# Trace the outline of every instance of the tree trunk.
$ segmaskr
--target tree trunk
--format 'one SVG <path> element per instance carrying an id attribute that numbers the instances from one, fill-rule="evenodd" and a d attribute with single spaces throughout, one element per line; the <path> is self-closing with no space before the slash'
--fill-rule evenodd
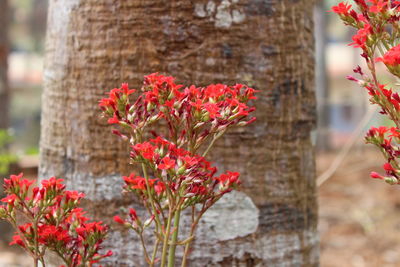
<path id="1" fill-rule="evenodd" d="M 134 235 L 120 230 L 110 219 L 120 208 L 129 204 L 127 197 L 121 195 L 122 182 L 120 177 L 129 173 L 132 169 L 128 164 L 128 147 L 113 136 L 100 118 L 97 102 L 107 90 L 128 81 L 132 88 L 140 87 L 144 75 L 157 71 L 177 77 L 179 83 L 203 85 L 220 82 L 231 84 L 238 82 L 247 84 L 259 89 L 259 99 L 255 101 L 257 121 L 250 126 L 230 133 L 217 144 L 213 156 L 220 170 L 240 171 L 244 183 L 242 191 L 223 198 L 221 203 L 207 213 L 199 228 L 189 266 L 318 266 L 317 209 L 315 185 L 314 155 L 309 133 L 315 125 L 313 11 L 313 0 L 232 0 L 212 1 L 156 0 L 150 1 L 128 0 L 123 1 L 101 0 L 51 0 L 50 4 L 46 50 L 45 85 L 43 100 L 40 178 L 47 178 L 53 175 L 65 177 L 69 188 L 84 191 L 88 198 L 86 207 L 92 208 L 96 217 L 112 224 L 113 228 L 108 245 L 116 255 L 107 261 L 106 266 L 145 266 L 139 243 Z"/>
<path id="2" fill-rule="evenodd" d="M 0 129 L 4 129 L 8 128 L 9 124 L 9 115 L 8 111 L 9 107 L 9 91 L 7 74 L 8 66 L 7 60 L 8 56 L 8 18 L 9 20 L 8 11 L 8 0 L 2 0 L 0 3 L 0 64 Z"/>

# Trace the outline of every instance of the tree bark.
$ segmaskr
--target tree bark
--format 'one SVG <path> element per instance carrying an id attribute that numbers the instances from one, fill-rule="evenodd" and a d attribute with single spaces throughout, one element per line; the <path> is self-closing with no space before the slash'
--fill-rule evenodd
<path id="1" fill-rule="evenodd" d="M 156 71 L 175 76 L 180 83 L 202 85 L 220 82 L 231 84 L 238 82 L 245 83 L 258 89 L 259 99 L 255 101 L 257 121 L 250 126 L 230 133 L 219 141 L 212 156 L 220 170 L 240 171 L 243 182 L 243 190 L 224 198 L 221 203 L 207 213 L 197 232 L 197 237 L 190 260 L 190 266 L 318 266 L 317 209 L 315 185 L 314 154 L 309 134 L 315 124 L 313 10 L 313 0 L 270 0 L 172 1 L 50 0 L 46 50 L 45 83 L 43 100 L 40 178 L 47 178 L 54 175 L 66 178 L 69 189 L 85 191 L 88 199 L 85 207 L 92 208 L 94 216 L 112 224 L 113 230 L 107 245 L 115 251 L 115 256 L 106 261 L 106 266 L 144 266 L 141 248 L 135 236 L 120 229 L 111 222 L 111 217 L 130 202 L 127 197 L 121 195 L 121 175 L 129 174 L 132 169 L 128 164 L 128 147 L 113 136 L 100 118 L 97 102 L 107 90 L 119 86 L 121 82 L 128 82 L 133 89 L 141 86 L 143 76 Z"/>
<path id="2" fill-rule="evenodd" d="M 8 128 L 9 124 L 9 91 L 8 80 L 7 75 L 8 65 L 7 61 L 9 48 L 8 47 L 8 18 L 9 20 L 8 11 L 8 0 L 2 0 L 0 3 L 0 26 L 1 24 L 0 31 L 0 129 L 4 129 Z"/>

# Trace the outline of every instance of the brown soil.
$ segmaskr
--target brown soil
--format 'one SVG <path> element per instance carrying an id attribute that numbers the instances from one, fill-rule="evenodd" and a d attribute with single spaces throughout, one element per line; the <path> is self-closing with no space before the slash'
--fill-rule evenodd
<path id="1" fill-rule="evenodd" d="M 324 184 L 319 189 L 319 212 L 320 216 L 319 224 L 321 244 L 321 266 L 328 267 L 344 267 L 348 266 L 361 267 L 400 266 L 400 197 L 399 193 L 400 187 L 396 186 L 391 186 L 379 180 L 369 178 L 370 171 L 377 171 L 383 173 L 381 167 L 383 160 L 382 156 L 374 150 L 372 151 L 363 148 L 352 152 L 347 156 L 339 170 Z M 330 155 L 318 155 L 317 164 L 319 173 L 326 169 L 337 153 Z"/>

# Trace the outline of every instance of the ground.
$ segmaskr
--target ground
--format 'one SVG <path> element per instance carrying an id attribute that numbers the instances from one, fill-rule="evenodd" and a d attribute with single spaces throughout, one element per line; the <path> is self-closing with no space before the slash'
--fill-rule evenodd
<path id="1" fill-rule="evenodd" d="M 382 172 L 381 168 L 383 160 L 380 154 L 375 151 L 364 147 L 354 151 L 345 159 L 343 164 L 335 174 L 324 184 L 319 189 L 319 224 L 321 244 L 321 266 L 328 267 L 345 267 L 349 266 L 360 267 L 384 267 L 399 266 L 400 258 L 400 203 L 399 186 L 391 186 L 379 180 L 369 178 L 369 172 L 374 171 Z M 323 172 L 338 153 L 329 155 L 319 155 L 317 160 L 318 173 Z"/>
<path id="2" fill-rule="evenodd" d="M 390 267 L 400 266 L 400 186 L 391 186 L 383 182 L 369 178 L 369 172 L 373 170 L 381 172 L 381 166 L 383 162 L 382 155 L 364 145 L 359 148 L 352 150 L 351 154 L 346 157 L 337 172 L 319 188 L 319 224 L 321 244 L 321 266 L 326 267 Z M 4 244 L 0 244 L 0 267 L 27 267 L 31 266 L 29 259 L 21 254 L 18 248 L 11 249 Z M 326 170 L 339 152 L 317 154 L 317 170 L 319 174 Z"/>

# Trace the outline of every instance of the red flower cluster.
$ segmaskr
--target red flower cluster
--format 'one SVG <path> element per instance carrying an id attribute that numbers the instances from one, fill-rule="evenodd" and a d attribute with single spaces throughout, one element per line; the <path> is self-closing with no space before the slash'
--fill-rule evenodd
<path id="1" fill-rule="evenodd" d="M 188 203 L 194 204 L 217 198 L 228 192 L 240 184 L 239 179 L 239 173 L 228 172 L 218 177 L 213 177 L 217 171 L 216 167 L 211 167 L 211 163 L 207 161 L 202 157 L 197 155 L 193 155 L 188 151 L 178 147 L 174 144 L 160 137 L 145 142 L 134 145 L 131 154 L 132 160 L 136 162 L 145 162 L 147 166 L 151 169 L 157 178 L 151 179 L 147 179 L 133 174 L 123 177 L 126 184 L 125 190 L 134 192 L 146 200 L 149 192 L 152 194 L 157 193 L 154 197 L 159 204 L 167 198 L 165 192 L 167 187 L 171 193 L 179 194 L 186 199 Z M 218 190 L 215 189 L 218 184 L 221 184 Z"/>
<path id="2" fill-rule="evenodd" d="M 352 6 L 352 5 L 345 3 L 342 2 L 337 5 L 338 6 L 333 6 L 331 11 L 336 13 L 340 15 L 349 15 L 349 12 Z"/>
<path id="3" fill-rule="evenodd" d="M 382 176 L 375 172 L 371 172 L 371 177 L 384 180 L 391 184 L 396 184 L 400 183 L 400 177 L 396 170 L 400 169 L 396 159 L 400 157 L 400 152 L 397 147 L 399 143 L 400 139 L 400 132 L 397 127 L 386 127 L 382 126 L 377 128 L 373 127 L 369 130 L 365 138 L 367 143 L 373 144 L 381 148 L 384 154 L 387 159 L 389 161 L 382 166 L 385 171 L 387 176 Z"/>
<path id="4" fill-rule="evenodd" d="M 185 87 L 174 82 L 174 78 L 156 74 L 151 74 L 145 77 L 141 93 L 135 99 L 130 99 L 135 90 L 130 90 L 126 84 L 108 93 L 109 97 L 100 101 L 100 107 L 107 118 L 109 124 L 119 124 L 123 131 L 113 129 L 113 133 L 126 140 L 130 140 L 132 150 L 130 154 L 131 161 L 142 165 L 143 175 L 132 174 L 123 178 L 125 182 L 124 189 L 138 195 L 149 212 L 149 218 L 142 223 L 139 217 L 131 210 L 129 218 L 125 220 L 118 216 L 113 217 L 115 221 L 120 224 L 133 229 L 141 236 L 145 228 L 154 222 L 157 237 L 161 237 L 158 242 L 163 242 L 161 265 L 165 266 L 167 247 L 174 246 L 177 241 L 177 234 L 171 234 L 171 220 L 175 225 L 179 225 L 180 211 L 192 206 L 193 230 L 202 214 L 225 194 L 236 188 L 240 184 L 238 172 L 228 172 L 215 177 L 217 170 L 204 157 L 216 141 L 231 127 L 247 125 L 256 119 L 248 117 L 256 108 L 248 106 L 250 102 L 255 99 L 256 90 L 240 84 L 229 86 L 221 84 L 215 84 L 204 87 L 189 86 Z M 160 121 L 160 132 L 150 131 L 154 136 L 153 140 L 144 140 L 144 129 L 148 126 Z M 150 259 L 143 241 L 143 247 L 146 260 L 149 264 L 154 264 L 155 259 Z M 197 204 L 201 204 L 201 209 L 198 213 L 193 207 Z M 201 149 L 203 144 L 207 144 L 207 148 Z M 174 253 L 175 249 L 170 249 L 170 253 Z"/>
<path id="5" fill-rule="evenodd" d="M 353 41 L 350 45 L 357 47 L 362 48 L 365 54 L 362 56 L 373 56 L 371 48 L 381 40 L 389 39 L 387 34 L 389 30 L 382 26 L 383 24 L 387 24 L 397 28 L 396 24 L 399 19 L 399 15 L 395 12 L 399 11 L 400 5 L 400 1 L 378 0 L 356 0 L 355 2 L 360 12 L 358 12 L 349 4 L 342 2 L 337 5 L 332 7 L 331 11 L 339 15 L 345 24 L 353 27 L 359 31 L 352 37 Z"/>
<path id="6" fill-rule="evenodd" d="M 121 88 L 112 90 L 109 94 L 109 98 L 105 98 L 101 100 L 99 105 L 105 114 L 109 117 L 108 122 L 111 124 L 118 124 L 129 127 L 136 133 L 143 130 L 147 126 L 162 119 L 169 125 L 174 125 L 179 126 L 178 129 L 170 128 L 170 135 L 179 138 L 179 146 L 189 141 L 194 136 L 188 136 L 195 134 L 200 138 L 210 135 L 218 131 L 237 125 L 245 125 L 254 121 L 255 117 L 245 121 L 246 117 L 255 109 L 246 105 L 249 101 L 257 98 L 254 96 L 255 90 L 240 84 L 233 86 L 228 86 L 220 84 L 212 85 L 205 87 L 190 86 L 185 88 L 181 85 L 174 84 L 174 77 L 168 77 L 156 74 L 152 74 L 145 77 L 144 84 L 141 90 L 142 94 L 131 104 L 129 100 L 129 95 L 136 90 L 130 90 L 125 83 Z M 120 132 L 113 130 L 118 136 L 123 136 Z M 135 138 L 136 134 L 131 136 Z"/>
<path id="7" fill-rule="evenodd" d="M 348 44 L 351 45 L 357 48 L 358 47 L 363 49 L 364 50 L 366 49 L 366 45 L 368 38 L 372 33 L 372 28 L 370 24 L 366 23 L 365 23 L 363 28 L 362 28 L 358 30 L 357 34 L 352 37 L 353 43 Z"/>
<path id="8" fill-rule="evenodd" d="M 399 76 L 400 74 L 400 45 L 398 45 L 393 47 L 384 54 L 383 57 L 376 58 L 377 63 L 378 62 L 382 62 L 387 66 L 389 71 L 393 73 L 394 75 Z"/>
<path id="9" fill-rule="evenodd" d="M 97 262 L 101 259 L 112 255 L 111 251 L 104 254 L 98 254 L 107 232 L 108 228 L 100 222 L 88 222 L 89 218 L 84 217 L 84 211 L 77 207 L 84 194 L 76 191 L 66 191 L 62 179 L 52 178 L 42 181 L 42 188 L 38 187 L 30 188 L 35 181 L 24 179 L 22 173 L 18 175 L 11 175 L 10 179 L 5 179 L 4 187 L 5 191 L 8 195 L 0 201 L 7 204 L 4 206 L 0 206 L 0 219 L 8 220 L 15 228 L 16 232 L 10 245 L 18 245 L 26 250 L 35 260 L 44 263 L 44 254 L 46 250 L 51 250 L 56 252 L 60 256 L 67 266 L 71 267 L 86 266 Z M 22 224 L 18 223 L 22 214 L 30 222 Z"/>
<path id="10" fill-rule="evenodd" d="M 366 142 L 376 145 L 382 152 L 387 161 L 383 166 L 386 175 L 382 175 L 375 172 L 370 173 L 372 178 L 381 179 L 390 184 L 399 184 L 400 165 L 398 161 L 400 154 L 399 143 L 400 145 L 400 96 L 395 90 L 380 83 L 377 75 L 376 62 L 383 62 L 386 66 L 389 72 L 400 79 L 400 45 L 398 45 L 396 40 L 400 33 L 400 29 L 398 25 L 400 18 L 400 1 L 378 0 L 355 0 L 358 11 L 353 9 L 349 4 L 341 3 L 336 6 L 332 7 L 332 11 L 338 14 L 345 24 L 349 25 L 358 30 L 356 35 L 353 36 L 353 41 L 352 45 L 363 48 L 362 57 L 366 60 L 367 66 L 371 75 L 369 76 L 362 71 L 360 67 L 356 68 L 354 72 L 360 75 L 361 80 L 348 75 L 348 79 L 356 82 L 367 90 L 370 96 L 370 103 L 379 105 L 381 109 L 380 113 L 388 116 L 390 120 L 394 122 L 395 127 L 372 127 L 366 135 Z M 381 54 L 381 57 L 375 58 L 377 53 Z"/>

